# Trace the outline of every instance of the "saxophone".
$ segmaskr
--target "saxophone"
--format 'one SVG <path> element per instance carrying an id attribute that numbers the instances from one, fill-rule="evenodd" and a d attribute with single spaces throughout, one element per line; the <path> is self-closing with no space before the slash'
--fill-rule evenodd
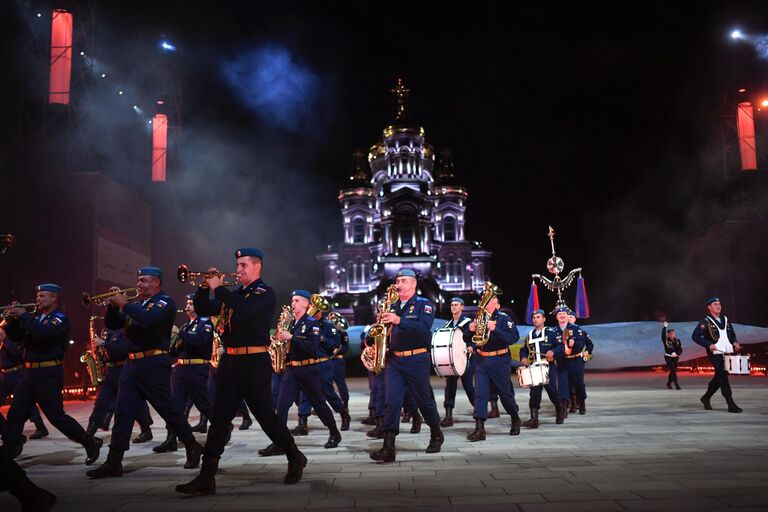
<path id="1" fill-rule="evenodd" d="M 283 306 L 277 324 L 275 333 L 270 336 L 271 343 L 268 348 L 268 352 L 270 356 L 272 368 L 274 373 L 279 374 L 283 373 L 287 364 L 287 358 L 290 347 L 290 340 L 280 340 L 278 337 L 278 331 L 291 331 L 295 320 L 290 306 Z"/>
<path id="2" fill-rule="evenodd" d="M 216 316 L 211 318 L 213 326 L 213 334 L 212 351 L 211 358 L 209 364 L 214 368 L 218 368 L 220 361 L 219 349 L 222 349 L 221 333 L 218 328 L 219 322 L 219 318 L 220 317 Z"/>
<path id="3" fill-rule="evenodd" d="M 502 289 L 489 281 L 484 282 L 484 290 L 478 306 L 475 322 L 476 329 L 472 341 L 478 346 L 484 346 L 489 340 L 490 336 L 490 332 L 487 328 L 487 324 L 490 319 L 491 315 L 487 312 L 486 307 L 494 297 L 503 293 Z"/>
<path id="4" fill-rule="evenodd" d="M 80 357 L 80 361 L 85 364 L 91 380 L 92 385 L 99 386 L 104 380 L 104 366 L 101 357 L 101 351 L 95 344 L 96 339 L 95 328 L 95 320 L 102 317 L 92 315 L 89 319 L 89 330 L 90 348 Z"/>
<path id="5" fill-rule="evenodd" d="M 391 326 L 382 322 L 383 313 L 390 312 L 392 306 L 398 299 L 397 286 L 393 284 L 388 287 L 382 300 L 377 304 L 377 315 L 376 322 L 369 330 L 369 335 L 374 341 L 373 345 L 365 347 L 361 354 L 361 359 L 366 369 L 378 374 L 384 369 L 386 351 L 391 333 Z"/>

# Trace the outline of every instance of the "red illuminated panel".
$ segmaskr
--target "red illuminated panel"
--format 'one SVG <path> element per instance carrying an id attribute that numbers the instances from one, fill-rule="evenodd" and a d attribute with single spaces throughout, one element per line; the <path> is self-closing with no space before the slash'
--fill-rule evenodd
<path id="1" fill-rule="evenodd" d="M 152 158 L 152 182 L 166 182 L 167 136 L 168 120 L 166 115 L 162 114 L 156 114 L 153 119 L 153 135 Z"/>
<path id="2" fill-rule="evenodd" d="M 72 54 L 73 15 L 65 10 L 53 10 L 52 15 L 51 52 L 50 67 L 49 104 L 70 104 L 70 89 Z"/>
<path id="3" fill-rule="evenodd" d="M 756 149 L 756 144 L 753 105 L 749 102 L 742 102 L 738 104 L 737 123 L 737 127 L 741 160 L 742 166 L 742 170 L 757 170 Z"/>

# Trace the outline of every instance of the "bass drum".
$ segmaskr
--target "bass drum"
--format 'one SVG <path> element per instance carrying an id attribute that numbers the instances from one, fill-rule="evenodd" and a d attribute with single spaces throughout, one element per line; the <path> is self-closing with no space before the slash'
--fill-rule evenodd
<path id="1" fill-rule="evenodd" d="M 431 344 L 431 353 L 432 363 L 436 374 L 441 377 L 462 376 L 466 370 L 468 362 L 467 350 L 467 346 L 463 338 L 463 332 L 461 328 L 440 328 L 433 334 Z"/>

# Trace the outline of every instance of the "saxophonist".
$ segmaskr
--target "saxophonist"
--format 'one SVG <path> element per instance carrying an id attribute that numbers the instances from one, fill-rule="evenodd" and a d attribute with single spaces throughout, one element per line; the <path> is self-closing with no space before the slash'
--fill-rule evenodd
<path id="1" fill-rule="evenodd" d="M 197 315 L 194 310 L 192 296 L 188 295 L 186 299 L 185 312 L 189 320 L 179 329 L 177 344 L 170 350 L 178 356 L 171 373 L 171 399 L 178 408 L 183 409 L 189 397 L 201 415 L 201 422 L 211 415 L 211 405 L 208 395 L 208 380 L 213 341 L 213 323 L 209 317 Z M 170 451 L 176 451 L 177 447 L 176 433 L 168 425 L 166 441 L 152 450 L 159 453 Z"/>
<path id="2" fill-rule="evenodd" d="M 395 284 L 397 289 L 398 299 L 394 304 L 394 311 L 384 312 L 381 319 L 382 323 L 391 325 L 391 337 L 384 370 L 386 383 L 385 394 L 386 406 L 384 421 L 384 441 L 381 449 L 370 454 L 371 459 L 381 462 L 394 462 L 396 458 L 395 439 L 399 432 L 400 420 L 400 413 L 404 400 L 406 387 L 430 428 L 430 441 L 425 453 L 438 453 L 445 439 L 440 428 L 440 419 L 430 382 L 431 357 L 429 351 L 431 343 L 431 330 L 434 319 L 434 305 L 427 299 L 416 295 L 417 279 L 415 272 L 410 269 L 403 269 L 396 275 Z"/>
<path id="3" fill-rule="evenodd" d="M 27 312 L 22 306 L 5 310 L 8 321 L 5 331 L 11 340 L 24 346 L 23 354 L 24 366 L 22 378 L 15 391 L 14 399 L 8 412 L 7 424 L 2 436 L 4 450 L 13 458 L 21 453 L 24 440 L 22 434 L 24 424 L 28 418 L 30 409 L 37 403 L 51 424 L 70 439 L 82 445 L 86 451 L 86 465 L 93 464 L 99 457 L 102 440 L 89 434 L 71 417 L 66 414 L 63 407 L 63 369 L 61 365 L 69 339 L 69 320 L 59 307 L 59 298 L 63 288 L 50 282 L 36 287 L 36 312 Z"/>
<path id="4" fill-rule="evenodd" d="M 484 424 L 488 416 L 488 402 L 491 391 L 496 391 L 506 412 L 511 415 L 511 424 L 510 435 L 519 435 L 521 423 L 510 378 L 511 368 L 511 359 L 509 353 L 509 345 L 515 343 L 519 338 L 518 330 L 510 317 L 499 310 L 500 306 L 498 298 L 494 295 L 485 306 L 485 312 L 490 316 L 485 327 L 489 332 L 489 337 L 487 342 L 475 350 L 475 354 L 479 357 L 475 371 L 475 395 L 474 408 L 475 430 L 467 436 L 468 440 L 473 442 L 485 440 L 486 434 Z M 477 320 L 469 324 L 469 330 L 475 333 L 478 329 Z"/>
<path id="5" fill-rule="evenodd" d="M 304 393 L 321 421 L 329 430 L 329 437 L 323 448 L 329 449 L 337 447 L 341 440 L 341 435 L 338 429 L 332 412 L 323 393 L 323 382 L 319 366 L 322 358 L 317 357 L 322 337 L 322 325 L 313 317 L 308 315 L 307 311 L 310 304 L 311 294 L 305 290 L 294 290 L 292 294 L 291 307 L 295 321 L 291 332 L 279 329 L 277 333 L 278 340 L 290 341 L 287 366 L 281 382 L 277 402 L 277 416 L 282 426 L 287 424 L 288 411 L 293 403 L 300 399 L 300 391 Z M 258 453 L 263 456 L 278 455 L 280 451 L 278 446 L 271 445 Z"/>
<path id="6" fill-rule="evenodd" d="M 228 437 L 230 424 L 237 411 L 240 401 L 244 399 L 263 431 L 275 445 L 285 451 L 288 462 L 288 470 L 283 480 L 287 485 L 300 481 L 307 460 L 297 447 L 285 423 L 278 422 L 270 397 L 271 363 L 267 349 L 270 343 L 269 332 L 276 305 L 275 293 L 262 279 L 263 252 L 256 248 L 243 248 L 236 251 L 238 288 L 230 290 L 223 286 L 223 279 L 216 268 L 209 269 L 209 276 L 206 280 L 207 286 L 198 288 L 194 298 L 195 312 L 206 316 L 219 315 L 219 327 L 225 352 L 221 358 L 216 375 L 215 397 L 210 427 L 205 445 L 201 471 L 191 482 L 175 486 L 177 492 L 194 495 L 215 493 L 215 474 Z"/>

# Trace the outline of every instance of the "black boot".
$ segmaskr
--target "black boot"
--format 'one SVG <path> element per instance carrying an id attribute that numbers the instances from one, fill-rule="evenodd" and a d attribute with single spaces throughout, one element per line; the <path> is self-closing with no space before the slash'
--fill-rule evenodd
<path id="1" fill-rule="evenodd" d="M 406 410 L 404 408 L 401 414 L 401 423 L 407 423 L 411 422 L 412 417 L 410 413 Z"/>
<path id="2" fill-rule="evenodd" d="M 564 424 L 565 414 L 563 410 L 563 402 L 559 402 L 555 404 L 556 414 L 556 424 Z"/>
<path id="3" fill-rule="evenodd" d="M 208 422 L 207 418 L 204 413 L 200 413 L 200 418 L 198 423 L 192 427 L 192 431 L 205 434 L 208 430 L 207 426 Z"/>
<path id="4" fill-rule="evenodd" d="M 327 441 L 324 446 L 325 449 L 336 448 L 340 442 L 342 438 L 340 432 L 334 425 L 334 428 L 330 432 L 329 437 Z"/>
<path id="5" fill-rule="evenodd" d="M 138 444 L 147 442 L 153 440 L 153 435 L 151 429 L 148 425 L 140 425 L 141 430 L 137 437 L 132 440 L 132 443 Z"/>
<path id="6" fill-rule="evenodd" d="M 49 436 L 49 432 L 46 427 L 41 417 L 39 417 L 34 423 L 36 428 L 35 432 L 28 438 L 34 440 L 39 439 Z"/>
<path id="7" fill-rule="evenodd" d="M 568 400 L 569 408 L 569 413 L 576 413 L 577 409 L 577 402 L 575 398 L 572 398 Z"/>
<path id="8" fill-rule="evenodd" d="M 98 428 L 98 424 L 94 421 L 90 420 L 85 431 L 91 436 L 95 436 L 95 434 Z"/>
<path id="9" fill-rule="evenodd" d="M 530 414 L 531 416 L 529 420 L 520 425 L 526 428 L 534 429 L 538 428 L 539 424 L 539 408 L 530 408 Z"/>
<path id="10" fill-rule="evenodd" d="M 373 460 L 384 463 L 389 462 L 394 462 L 396 458 L 395 434 L 391 432 L 386 432 L 383 437 L 384 441 L 383 446 L 381 449 L 370 454 L 370 458 Z"/>
<path id="11" fill-rule="evenodd" d="M 104 431 L 109 431 L 110 429 L 110 424 L 113 416 L 113 412 L 108 412 L 105 416 L 100 426 L 100 429 Z"/>
<path id="12" fill-rule="evenodd" d="M 173 452 L 178 450 L 177 438 L 174 432 L 168 429 L 166 440 L 159 445 L 153 448 L 153 452 L 158 453 Z"/>
<path id="13" fill-rule="evenodd" d="M 340 431 L 348 431 L 350 427 L 351 417 L 346 406 L 345 406 L 340 413 L 341 419 L 341 424 Z"/>
<path id="14" fill-rule="evenodd" d="M 52 510 L 56 502 L 56 497 L 49 492 L 37 486 L 24 475 L 18 485 L 13 486 L 9 491 L 20 503 L 23 512 L 30 512 L 34 511 L 47 512 Z"/>
<path id="15" fill-rule="evenodd" d="M 184 409 L 184 415 L 185 419 L 188 419 L 190 413 L 192 408 L 192 404 L 188 405 L 186 405 Z"/>
<path id="16" fill-rule="evenodd" d="M 175 487 L 175 491 L 180 493 L 192 495 L 208 495 L 216 493 L 215 479 L 215 475 L 218 469 L 219 457 L 205 455 L 202 460 L 202 465 L 200 473 L 191 481 L 185 484 L 180 484 Z"/>
<path id="17" fill-rule="evenodd" d="M 281 455 L 286 454 L 284 450 L 273 443 L 270 443 L 266 448 L 258 450 L 258 454 L 265 457 L 270 456 Z"/>
<path id="18" fill-rule="evenodd" d="M 122 461 L 124 452 L 110 448 L 106 461 L 97 468 L 86 472 L 86 475 L 91 478 L 96 479 L 116 477 L 121 477 L 123 474 Z"/>
<path id="19" fill-rule="evenodd" d="M 247 410 L 243 413 L 243 418 L 241 423 L 238 429 L 242 431 L 248 430 L 253 423 L 253 422 Z"/>
<path id="20" fill-rule="evenodd" d="M 484 425 L 485 420 L 481 419 L 475 419 L 475 430 L 471 433 L 467 435 L 467 440 L 473 442 L 480 441 L 484 441 L 486 438 L 486 434 L 485 430 Z"/>
<path id="21" fill-rule="evenodd" d="M 514 436 L 519 435 L 521 426 L 521 420 L 518 414 L 516 413 L 511 415 L 511 427 L 509 435 Z"/>
<path id="22" fill-rule="evenodd" d="M 668 380 L 666 384 L 666 386 L 668 389 L 672 389 L 671 381 Z"/>
<path id="23" fill-rule="evenodd" d="M 584 415 L 586 413 L 586 409 L 585 400 L 583 399 L 578 401 L 578 411 L 580 415 Z"/>
<path id="24" fill-rule="evenodd" d="M 491 401 L 490 402 L 491 406 L 490 411 L 488 415 L 488 419 L 500 418 L 500 414 L 498 406 L 498 401 L 494 400 L 493 400 Z"/>
<path id="25" fill-rule="evenodd" d="M 196 468 L 200 465 L 200 461 L 202 453 L 202 447 L 193 437 L 191 440 L 185 443 L 186 460 L 183 467 L 186 469 L 192 469 Z"/>
<path id="26" fill-rule="evenodd" d="M 735 404 L 734 400 L 730 396 L 725 398 L 728 406 L 728 412 L 731 413 L 739 413 L 743 412 L 743 410 Z"/>
<path id="27" fill-rule="evenodd" d="M 412 425 L 409 433 L 416 434 L 420 433 L 420 432 L 423 421 L 418 409 L 412 417 Z"/>
<path id="28" fill-rule="evenodd" d="M 379 416 L 376 419 L 376 425 L 374 429 L 366 433 L 366 436 L 372 438 L 381 439 L 384 437 L 383 426 L 383 417 Z"/>
<path id="29" fill-rule="evenodd" d="M 227 445 L 230 443 L 233 430 L 234 430 L 234 425 L 231 421 L 227 428 L 227 432 L 225 441 L 225 445 Z"/>
<path id="30" fill-rule="evenodd" d="M 568 400 L 564 400 L 562 401 L 561 402 L 561 412 L 563 419 L 567 418 L 568 416 L 569 406 L 569 402 Z"/>
<path id="31" fill-rule="evenodd" d="M 296 427 L 290 431 L 292 435 L 297 436 L 304 436 L 308 435 L 308 420 L 307 416 L 299 416 L 298 423 Z"/>
<path id="32" fill-rule="evenodd" d="M 101 447 L 103 443 L 102 439 L 91 436 L 84 432 L 79 442 L 86 449 L 86 454 L 85 465 L 92 465 L 99 457 Z"/>
<path id="33" fill-rule="evenodd" d="M 442 445 L 444 441 L 444 437 L 442 432 L 439 427 L 435 429 L 431 429 L 430 440 L 429 444 L 425 452 L 428 453 L 436 453 L 440 452 Z"/>
<path id="34" fill-rule="evenodd" d="M 374 408 L 369 408 L 369 414 L 367 418 L 363 419 L 360 423 L 364 425 L 368 425 L 371 426 L 375 425 L 376 421 L 375 420 Z"/>
<path id="35" fill-rule="evenodd" d="M 681 390 L 681 388 L 678 382 L 676 380 L 674 383 L 676 390 Z"/>
<path id="36" fill-rule="evenodd" d="M 452 409 L 451 407 L 447 407 L 445 408 L 446 412 L 445 417 L 440 423 L 440 427 L 450 427 L 454 426 L 454 423 L 452 417 Z"/>
<path id="37" fill-rule="evenodd" d="M 295 484 L 302 478 L 303 470 L 307 463 L 307 459 L 294 443 L 285 451 L 288 462 L 288 469 L 284 479 L 284 484 Z"/>
<path id="38" fill-rule="evenodd" d="M 706 410 L 712 410 L 711 402 L 710 401 L 711 395 L 707 393 L 701 397 L 700 396 L 700 400 Z"/>

